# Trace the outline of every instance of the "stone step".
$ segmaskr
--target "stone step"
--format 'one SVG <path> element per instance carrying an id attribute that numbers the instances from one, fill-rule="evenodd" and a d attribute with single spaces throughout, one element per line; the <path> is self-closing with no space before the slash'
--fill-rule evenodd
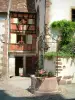
<path id="1" fill-rule="evenodd" d="M 60 68 L 56 68 L 56 71 L 62 71 L 64 69 Z"/>
<path id="2" fill-rule="evenodd" d="M 72 78 L 68 78 L 70 79 L 61 79 L 59 82 L 60 85 L 69 84 L 73 83 L 72 82 Z"/>
<path id="3" fill-rule="evenodd" d="M 56 65 L 62 65 L 62 62 L 56 62 Z"/>
<path id="4" fill-rule="evenodd" d="M 63 67 L 59 65 L 57 66 L 55 67 L 57 68 L 61 68 Z"/>

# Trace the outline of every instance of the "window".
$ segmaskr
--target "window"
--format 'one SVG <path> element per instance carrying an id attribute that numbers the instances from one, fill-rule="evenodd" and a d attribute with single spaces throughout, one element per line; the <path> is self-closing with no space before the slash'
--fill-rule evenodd
<path id="1" fill-rule="evenodd" d="M 26 43 L 26 36 L 25 35 L 21 38 L 23 38 L 23 42 Z"/>
<path id="2" fill-rule="evenodd" d="M 17 43 L 21 42 L 22 41 L 24 42 L 22 43 L 31 44 L 32 44 L 32 35 L 17 35 Z"/>
<path id="3" fill-rule="evenodd" d="M 17 35 L 17 44 L 20 40 L 21 42 L 21 35 Z"/>
<path id="4" fill-rule="evenodd" d="M 75 21 L 75 9 L 72 9 L 72 21 Z"/>
<path id="5" fill-rule="evenodd" d="M 26 36 L 24 35 L 17 35 L 17 43 L 21 41 L 24 41 L 22 42 L 26 43 Z"/>

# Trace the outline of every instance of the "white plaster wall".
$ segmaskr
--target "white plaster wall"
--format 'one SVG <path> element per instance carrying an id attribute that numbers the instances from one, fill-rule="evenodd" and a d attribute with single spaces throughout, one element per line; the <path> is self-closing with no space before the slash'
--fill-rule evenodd
<path id="1" fill-rule="evenodd" d="M 45 12 L 46 7 L 45 7 L 46 5 L 45 5 L 45 0 L 37 0 L 37 2 L 36 2 L 36 12 L 37 12 L 37 9 L 40 10 L 38 11 L 39 12 L 39 14 L 37 13 L 39 15 L 37 16 L 38 18 L 37 18 L 38 23 L 37 23 L 38 24 L 37 26 L 39 26 L 39 34 L 38 34 L 39 36 L 38 36 L 38 41 L 37 41 L 38 45 L 40 44 L 40 45 L 42 45 L 43 48 L 44 48 L 44 39 L 43 39 L 45 34 L 45 17 L 46 15 L 45 14 L 46 12 Z M 44 54 L 44 50 L 42 51 L 39 49 L 39 61 L 40 61 L 39 66 L 40 66 L 40 63 L 42 63 L 43 60 L 41 60 L 43 58 L 40 56 Z M 40 37 L 42 41 L 41 41 L 41 43 L 39 41 L 40 40 Z M 38 8 L 39 8 L 39 9 Z"/>
<path id="2" fill-rule="evenodd" d="M 44 70 L 49 71 L 47 72 L 52 71 L 54 74 L 55 72 L 55 59 L 51 60 L 49 60 L 45 59 L 44 62 Z"/>
<path id="3" fill-rule="evenodd" d="M 60 72 L 61 73 L 57 75 L 59 76 L 63 76 L 61 77 L 72 75 L 70 76 L 74 75 L 75 71 L 75 59 L 69 58 L 70 59 L 65 58 L 61 58 L 62 65 L 60 65 L 63 70 Z M 55 72 L 55 66 L 56 68 L 55 59 L 53 60 L 46 60 L 45 58 L 44 65 L 44 69 L 47 71 L 51 71 Z M 65 68 L 62 67 L 65 66 Z"/>
<path id="4" fill-rule="evenodd" d="M 62 70 L 64 71 L 60 71 L 62 72 L 58 75 L 60 76 L 66 76 L 71 75 L 72 76 L 75 72 L 75 59 L 69 58 L 70 59 L 65 58 L 61 58 L 62 65 L 62 69 L 64 65 L 66 67 Z"/>
<path id="5" fill-rule="evenodd" d="M 45 0 L 37 0 L 35 7 L 36 7 L 36 12 L 38 7 L 39 7 L 39 30 L 40 34 L 44 34 L 45 21 L 45 12 L 46 14 L 45 9 L 46 9 L 45 6 Z"/>
<path id="6" fill-rule="evenodd" d="M 15 58 L 16 57 L 13 56 L 9 57 L 9 76 L 15 76 Z"/>
<path id="7" fill-rule="evenodd" d="M 75 8 L 75 0 L 50 0 L 51 3 L 51 5 L 50 5 L 50 12 L 49 12 L 49 15 L 50 17 L 49 18 L 50 18 L 50 23 L 49 24 L 50 24 L 55 21 L 54 21 L 63 20 L 63 19 L 66 19 L 66 20 L 71 20 L 71 10 L 72 8 Z M 56 51 L 56 49 L 55 48 L 58 46 L 56 45 L 57 43 L 55 43 L 54 44 L 52 43 L 50 44 L 50 47 L 48 51 Z M 51 34 L 52 40 L 50 39 L 51 41 L 50 42 L 55 42 L 55 40 L 54 39 L 57 39 L 54 36 L 52 36 L 52 32 L 49 33 Z M 53 39 L 54 38 L 54 39 Z"/>
<path id="8" fill-rule="evenodd" d="M 41 33 L 44 34 L 45 22 L 45 0 L 41 0 L 40 5 L 39 3 L 40 12 L 39 10 L 40 14 L 40 24 L 39 22 L 40 26 L 39 29 L 40 27 L 40 33 Z M 42 33 L 42 32 L 43 32 L 43 33 Z"/>
<path id="9" fill-rule="evenodd" d="M 74 8 L 75 8 L 75 0 L 50 0 L 52 4 L 50 6 L 50 15 L 49 13 L 50 17 L 50 25 L 53 21 L 64 20 L 62 19 L 71 20 L 71 9 Z M 64 75 L 72 75 L 75 71 L 75 60 L 71 59 L 72 58 L 68 59 L 63 58 L 61 59 L 62 61 L 62 67 L 65 66 L 67 67 L 59 74 L 63 76 Z M 54 51 L 54 48 L 52 44 L 50 49 L 53 49 Z M 55 47 L 56 49 L 56 46 Z"/>
<path id="10" fill-rule="evenodd" d="M 0 75 L 2 73 L 3 63 L 3 59 L 2 61 L 3 57 L 3 42 L 2 44 L 3 39 L 2 35 L 6 34 L 5 33 L 5 21 L 1 20 L 0 21 Z M 2 40 L 2 41 L 1 42 L 1 40 Z"/>
<path id="11" fill-rule="evenodd" d="M 51 4 L 52 3 L 50 7 L 50 23 L 54 21 L 65 19 L 67 20 L 71 20 L 71 8 L 75 8 L 75 0 L 51 0 Z"/>

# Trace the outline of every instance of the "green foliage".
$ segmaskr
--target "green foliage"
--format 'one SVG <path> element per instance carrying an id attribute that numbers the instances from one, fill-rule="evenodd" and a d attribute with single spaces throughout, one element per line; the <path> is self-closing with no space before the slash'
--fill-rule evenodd
<path id="1" fill-rule="evenodd" d="M 75 57 L 75 50 L 71 48 L 71 51 L 69 47 L 69 51 L 67 47 L 62 50 L 58 52 L 51 52 L 45 53 L 44 57 L 46 58 L 44 59 L 51 60 L 56 57 L 58 57 L 56 56 L 66 58 L 73 57 L 71 58 Z M 67 50 L 67 51 L 66 52 L 66 50 Z M 53 54 L 55 55 L 52 55 Z"/>
<path id="2" fill-rule="evenodd" d="M 71 42 L 75 31 L 75 22 L 65 20 L 61 20 L 59 21 L 55 21 L 51 24 L 51 28 L 55 30 L 58 30 L 60 34 L 62 41 L 60 42 L 60 46 L 63 47 L 61 46 L 66 45 Z"/>
<path id="3" fill-rule="evenodd" d="M 46 73 L 46 71 L 44 69 L 40 69 L 36 71 L 35 74 L 37 77 L 42 77 L 47 76 Z"/>
<path id="4" fill-rule="evenodd" d="M 68 58 L 73 56 L 71 53 L 62 51 L 59 51 L 58 54 L 59 57 Z"/>
<path id="5" fill-rule="evenodd" d="M 66 57 L 72 56 L 71 57 L 75 56 L 75 39 L 74 35 L 75 31 L 75 22 L 65 20 L 61 20 L 59 21 L 54 21 L 51 25 L 52 30 L 54 30 L 58 31 L 59 34 L 61 38 L 60 42 L 59 40 L 58 48 L 59 54 L 58 52 L 59 56 Z M 46 58 L 47 58 L 47 57 L 46 56 Z"/>
<path id="6" fill-rule="evenodd" d="M 50 60 L 57 56 L 64 57 L 75 57 L 75 35 L 74 37 L 75 33 L 74 35 L 75 31 L 75 22 L 65 20 L 62 20 L 58 21 L 54 21 L 51 25 L 51 29 L 57 31 L 58 32 L 60 37 L 61 37 L 61 40 L 56 42 L 58 42 L 58 52 L 51 52 L 45 53 L 44 57 L 49 60 Z M 56 32 L 57 36 L 58 36 L 58 35 Z"/>
<path id="7" fill-rule="evenodd" d="M 75 30 L 74 26 L 75 28 L 75 22 L 65 20 L 61 20 L 59 21 L 55 21 L 51 24 L 51 28 L 56 29 L 60 31 L 66 32 L 69 33 L 70 32 L 74 32 Z"/>
<path id="8" fill-rule="evenodd" d="M 66 54 L 68 56 L 75 57 L 75 39 L 73 39 L 69 44 L 65 45 L 62 46 L 59 53 L 62 52 Z"/>
<path id="9" fill-rule="evenodd" d="M 48 59 L 46 60 L 50 60 L 53 59 L 56 55 L 57 57 L 57 53 L 55 52 L 47 52 L 46 54 L 45 52 L 44 58 Z"/>
<path id="10" fill-rule="evenodd" d="M 48 71 L 48 77 L 54 77 L 54 73 L 50 71 L 49 73 Z"/>
<path id="11" fill-rule="evenodd" d="M 55 74 L 51 71 L 48 72 L 43 69 L 39 70 L 34 74 L 38 77 L 53 77 L 54 75 Z"/>

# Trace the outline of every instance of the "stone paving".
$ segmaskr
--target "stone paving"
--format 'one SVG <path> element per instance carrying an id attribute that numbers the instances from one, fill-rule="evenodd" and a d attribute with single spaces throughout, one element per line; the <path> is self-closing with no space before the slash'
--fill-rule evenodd
<path id="1" fill-rule="evenodd" d="M 0 91 L 3 90 L 1 91 L 5 91 L 3 92 L 11 96 L 21 97 L 26 96 L 32 96 L 32 94 L 26 90 L 23 89 L 18 87 L 15 87 L 7 83 L 9 82 L 6 81 L 0 81 Z M 19 84 L 19 83 L 18 82 L 18 84 Z"/>
<path id="2" fill-rule="evenodd" d="M 8 80 L 3 80 L 5 81 L 1 80 L 0 83 L 0 100 L 75 100 L 75 84 L 70 85 L 60 86 L 59 90 L 62 92 L 58 93 L 54 93 L 48 94 L 49 93 L 37 95 L 32 94 L 28 91 L 27 90 L 20 87 L 21 88 L 17 87 L 13 86 L 15 85 L 9 84 Z M 19 85 L 19 82 L 18 83 Z"/>
<path id="3" fill-rule="evenodd" d="M 66 92 L 61 92 L 61 93 L 64 97 L 68 99 L 73 98 L 71 99 L 75 100 L 75 84 L 65 84 L 67 85 L 63 85 L 61 86 L 60 84 L 61 89 L 63 89 L 64 87 L 65 91 Z"/>

